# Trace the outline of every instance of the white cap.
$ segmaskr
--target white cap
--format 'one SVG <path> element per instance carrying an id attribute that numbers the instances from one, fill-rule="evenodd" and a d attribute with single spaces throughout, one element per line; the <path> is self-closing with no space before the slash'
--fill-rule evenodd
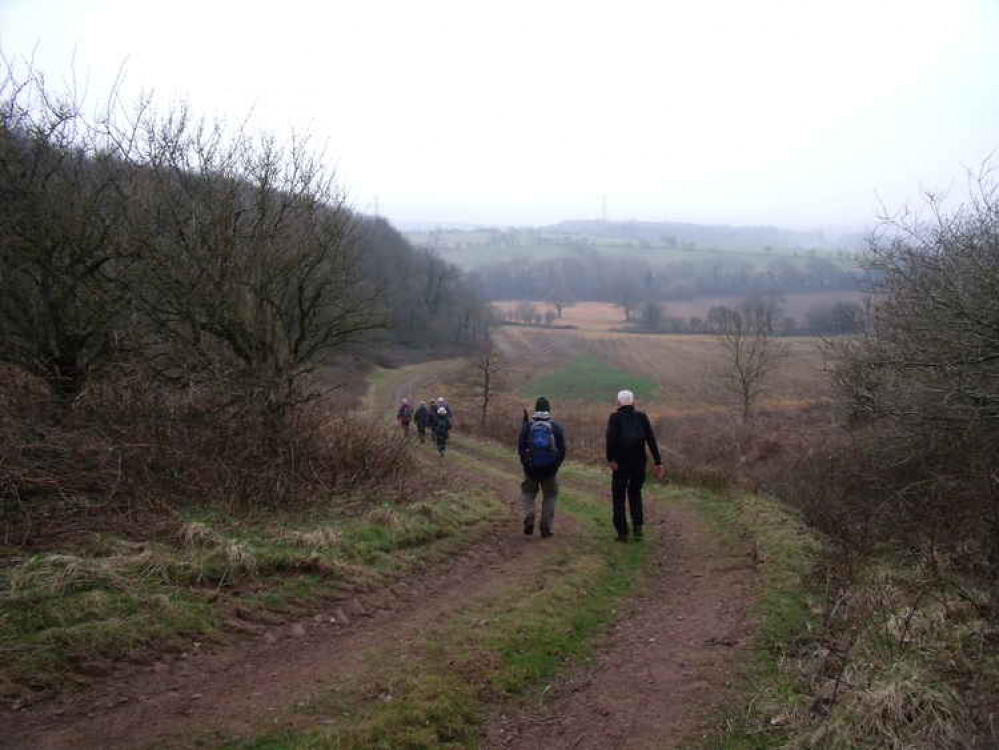
<path id="1" fill-rule="evenodd" d="M 629 390 L 620 390 L 617 395 L 617 400 L 618 404 L 622 406 L 631 405 L 634 403 L 634 394 Z"/>

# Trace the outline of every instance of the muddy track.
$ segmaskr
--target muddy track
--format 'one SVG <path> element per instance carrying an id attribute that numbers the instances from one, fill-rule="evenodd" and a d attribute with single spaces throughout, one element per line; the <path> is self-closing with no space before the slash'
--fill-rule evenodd
<path id="1" fill-rule="evenodd" d="M 748 553 L 723 548 L 688 507 L 648 503 L 648 522 L 657 526 L 658 538 L 652 574 L 639 594 L 626 604 L 620 618 L 598 646 L 594 660 L 560 677 L 540 699 L 495 711 L 487 728 L 486 748 L 526 750 L 557 748 L 604 750 L 612 748 L 675 748 L 702 735 L 732 685 L 740 653 L 748 647 L 752 629 L 747 611 L 755 575 Z"/>

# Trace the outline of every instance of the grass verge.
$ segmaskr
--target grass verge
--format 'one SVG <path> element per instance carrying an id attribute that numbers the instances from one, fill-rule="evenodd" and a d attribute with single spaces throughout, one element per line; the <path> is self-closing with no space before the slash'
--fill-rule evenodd
<path id="1" fill-rule="evenodd" d="M 213 638 L 226 624 L 225 613 L 238 604 L 244 612 L 266 610 L 287 612 L 317 596 L 334 595 L 344 584 L 392 580 L 432 558 L 446 556 L 504 508 L 494 497 L 479 493 L 440 491 L 423 501 L 402 505 L 380 505 L 359 516 L 345 517 L 334 509 L 261 514 L 251 519 L 236 519 L 220 511 L 203 510 L 174 524 L 172 533 L 141 542 L 96 534 L 69 550 L 6 559 L 0 574 L 0 651 L 5 656 L 0 672 L 0 696 L 17 704 L 46 696 L 67 679 L 86 684 L 89 675 L 106 673 L 114 660 L 148 660 L 150 648 L 176 650 L 189 648 L 191 639 Z"/>
<path id="2" fill-rule="evenodd" d="M 617 545 L 606 531 L 605 505 L 589 496 L 562 494 L 559 513 L 569 513 L 582 523 L 585 532 L 572 545 L 546 557 L 539 568 L 494 596 L 462 608 L 447 624 L 418 643 L 369 654 L 370 669 L 354 684 L 342 686 L 315 702 L 310 709 L 321 728 L 265 735 L 228 747 L 241 750 L 297 750 L 320 748 L 351 750 L 363 748 L 463 748 L 476 745 L 488 706 L 542 687 L 565 662 L 587 656 L 592 639 L 615 617 L 617 603 L 634 588 L 652 545 Z"/>
<path id="3" fill-rule="evenodd" d="M 809 700 L 798 663 L 805 646 L 812 638 L 815 608 L 807 583 L 819 550 L 818 542 L 799 518 L 771 498 L 749 494 L 727 495 L 687 488 L 663 493 L 668 497 L 691 503 L 722 537 L 749 539 L 754 545 L 758 574 L 759 590 L 752 612 L 756 625 L 756 634 L 750 658 L 742 669 L 746 700 L 744 704 L 725 708 L 718 722 L 718 730 L 698 743 L 696 747 L 713 750 L 762 750 L 781 746 L 786 742 L 793 714 L 801 709 Z"/>

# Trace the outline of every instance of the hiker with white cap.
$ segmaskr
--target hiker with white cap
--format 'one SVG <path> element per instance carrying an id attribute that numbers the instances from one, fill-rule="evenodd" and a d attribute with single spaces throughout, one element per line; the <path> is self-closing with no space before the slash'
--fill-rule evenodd
<path id="1" fill-rule="evenodd" d="M 444 408 L 449 419 L 453 421 L 454 417 L 452 409 L 443 396 L 439 396 L 436 400 L 434 408 L 434 412 L 439 413 L 440 408 Z"/>
<path id="2" fill-rule="evenodd" d="M 445 454 L 449 433 L 452 426 L 452 422 L 450 417 L 446 408 L 444 406 L 437 408 L 435 419 L 433 425 L 433 432 L 439 454 L 442 458 Z"/>
<path id="3" fill-rule="evenodd" d="M 644 519 L 642 496 L 641 492 L 646 476 L 646 445 L 654 460 L 656 478 L 663 479 L 665 473 L 656 439 L 649 419 L 645 412 L 636 411 L 634 395 L 630 390 L 621 390 L 617 396 L 618 409 L 610 415 L 606 433 L 606 459 L 612 472 L 613 521 L 617 534 L 617 541 L 628 542 L 629 529 L 625 506 L 626 499 L 630 513 L 633 538 L 637 541 L 642 539 Z"/>

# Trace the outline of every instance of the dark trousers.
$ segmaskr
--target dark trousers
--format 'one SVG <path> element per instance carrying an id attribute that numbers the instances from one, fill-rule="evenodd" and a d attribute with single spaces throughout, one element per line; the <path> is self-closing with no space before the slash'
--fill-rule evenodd
<path id="1" fill-rule="evenodd" d="M 619 465 L 618 470 L 612 473 L 613 522 L 618 536 L 628 536 L 628 526 L 625 508 L 625 500 L 627 499 L 633 527 L 637 529 L 642 527 L 644 520 L 641 490 L 645 480 L 646 472 L 646 467 L 644 463 L 639 465 Z"/>

